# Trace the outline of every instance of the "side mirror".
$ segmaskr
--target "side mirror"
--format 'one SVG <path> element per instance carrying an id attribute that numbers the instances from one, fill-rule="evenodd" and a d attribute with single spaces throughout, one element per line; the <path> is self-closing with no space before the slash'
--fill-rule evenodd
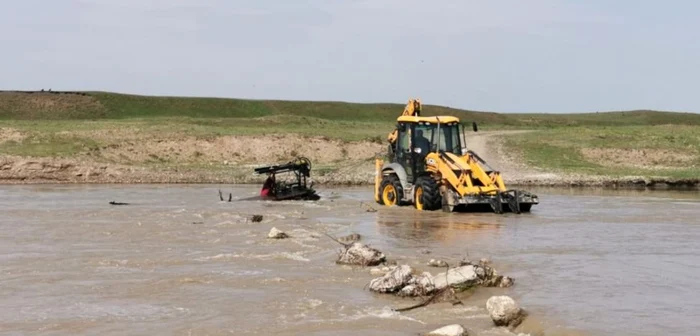
<path id="1" fill-rule="evenodd" d="M 473 122 L 472 125 L 473 131 L 476 132 L 478 131 L 478 127 L 476 122 Z"/>

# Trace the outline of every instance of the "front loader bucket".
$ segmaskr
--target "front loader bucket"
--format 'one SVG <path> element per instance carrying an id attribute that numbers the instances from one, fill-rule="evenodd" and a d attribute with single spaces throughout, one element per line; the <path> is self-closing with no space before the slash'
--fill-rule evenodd
<path id="1" fill-rule="evenodd" d="M 500 192 L 490 200 L 490 204 L 494 212 L 500 214 L 504 212 L 504 208 L 507 207 L 506 211 L 508 210 L 513 213 L 520 214 L 524 208 L 528 211 L 533 203 L 531 195 L 527 195 L 524 197 L 520 197 L 521 195 L 519 190 L 509 190 L 504 192 Z M 535 195 L 534 205 L 537 203 L 537 199 Z"/>
<path id="2" fill-rule="evenodd" d="M 494 194 L 485 194 L 469 195 L 459 198 L 455 203 L 456 207 L 467 211 L 488 212 L 493 212 L 499 214 L 509 212 L 518 214 L 524 212 L 529 212 L 532 206 L 539 203 L 537 196 L 525 191 L 519 190 L 508 190 L 503 192 L 498 192 Z"/>

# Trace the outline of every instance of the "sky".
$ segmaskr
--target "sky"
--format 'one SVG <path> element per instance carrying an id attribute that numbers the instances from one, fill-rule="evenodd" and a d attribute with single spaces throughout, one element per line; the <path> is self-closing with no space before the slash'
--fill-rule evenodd
<path id="1" fill-rule="evenodd" d="M 0 90 L 91 90 L 154 95 L 404 103 L 411 98 L 421 98 L 424 104 L 484 111 L 561 113 L 642 109 L 700 112 L 700 1 L 589 0 L 265 0 L 0 0 Z"/>

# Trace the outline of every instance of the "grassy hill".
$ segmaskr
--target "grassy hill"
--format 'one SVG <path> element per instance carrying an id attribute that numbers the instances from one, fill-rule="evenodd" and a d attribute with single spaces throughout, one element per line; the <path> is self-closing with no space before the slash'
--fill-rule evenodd
<path id="1" fill-rule="evenodd" d="M 226 118 L 247 119 L 286 116 L 288 121 L 298 118 L 313 118 L 334 121 L 377 122 L 393 122 L 403 109 L 405 102 L 368 104 L 340 102 L 260 100 L 217 98 L 158 97 L 100 92 L 28 92 L 6 91 L 0 93 L 0 119 L 11 120 L 77 120 L 184 117 L 198 119 L 221 119 Z M 427 104 L 424 108 L 424 115 L 454 115 L 466 122 L 475 121 L 486 126 L 517 128 L 535 128 L 565 126 L 613 126 L 677 124 L 690 125 L 700 125 L 700 114 L 651 111 L 646 110 L 614 112 L 567 114 L 507 114 L 465 110 Z"/>
<path id="2" fill-rule="evenodd" d="M 374 149 L 384 147 L 386 136 L 392 129 L 406 102 L 368 104 L 339 102 L 228 99 L 220 98 L 157 97 L 101 92 L 33 92 L 1 91 L 0 96 L 0 153 L 25 157 L 76 158 L 98 162 L 141 166 L 156 165 L 180 168 L 187 165 L 210 169 L 218 167 L 232 155 L 239 155 L 240 164 L 249 164 L 262 153 L 260 147 L 225 151 L 213 156 L 211 143 L 245 135 L 285 135 L 317 136 L 344 141 L 369 140 Z M 634 175 L 700 178 L 700 114 L 652 111 L 630 111 L 566 114 L 519 114 L 472 111 L 424 104 L 423 115 L 454 115 L 468 123 L 476 121 L 484 131 L 521 129 L 534 131 L 503 136 L 504 155 L 516 157 L 532 166 L 548 171 L 614 176 Z M 332 151 L 342 153 L 341 157 L 330 154 L 327 165 L 341 167 L 353 161 L 367 162 L 372 155 L 369 151 L 361 155 L 349 153 L 343 144 L 336 144 Z M 299 149 L 293 146 L 306 146 L 310 153 L 318 149 L 303 142 L 283 144 L 290 150 L 280 150 L 281 142 L 272 136 L 262 147 L 267 153 L 276 148 L 280 158 Z M 163 143 L 169 143 L 167 153 L 163 153 Z M 191 154 L 181 155 L 189 147 Z"/>

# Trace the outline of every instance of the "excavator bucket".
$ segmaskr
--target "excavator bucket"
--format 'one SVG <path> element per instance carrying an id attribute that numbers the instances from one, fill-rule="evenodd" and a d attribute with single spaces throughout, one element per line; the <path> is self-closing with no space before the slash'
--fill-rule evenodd
<path id="1" fill-rule="evenodd" d="M 486 211 L 490 210 L 496 213 L 510 212 L 514 213 L 529 212 L 532 205 L 538 204 L 538 197 L 526 191 L 507 189 L 499 171 L 492 170 L 485 161 L 475 153 L 468 150 L 465 155 L 460 157 L 452 153 L 441 152 L 437 153 L 431 153 L 428 157 L 428 162 L 434 162 L 433 166 L 429 164 L 428 169 L 442 177 L 443 181 L 443 210 L 450 212 L 456 207 Z"/>

